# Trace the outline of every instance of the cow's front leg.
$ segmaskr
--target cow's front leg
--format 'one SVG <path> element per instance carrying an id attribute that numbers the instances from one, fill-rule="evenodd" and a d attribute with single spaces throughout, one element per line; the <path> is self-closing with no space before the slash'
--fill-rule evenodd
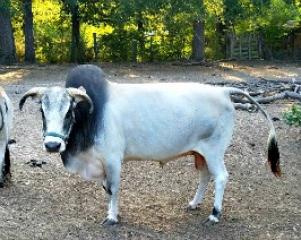
<path id="1" fill-rule="evenodd" d="M 103 222 L 103 225 L 113 225 L 119 223 L 118 216 L 119 211 L 118 202 L 120 183 L 121 161 L 119 160 L 114 160 L 112 161 L 108 161 L 105 165 L 105 170 L 106 178 L 103 185 L 107 193 L 109 199 L 108 214 L 106 218 Z"/>
<path id="2" fill-rule="evenodd" d="M 5 181 L 6 183 L 9 179 L 11 175 L 10 174 L 10 157 L 9 150 L 8 146 L 6 146 L 5 151 L 0 151 L 0 157 L 1 155 L 0 162 L 0 188 L 4 187 Z"/>

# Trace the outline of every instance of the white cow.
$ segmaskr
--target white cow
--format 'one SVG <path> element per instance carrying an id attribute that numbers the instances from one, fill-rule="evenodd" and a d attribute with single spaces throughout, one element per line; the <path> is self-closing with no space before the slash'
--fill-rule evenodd
<path id="1" fill-rule="evenodd" d="M 20 102 L 21 109 L 28 96 L 41 100 L 41 109 L 43 120 L 44 148 L 49 152 L 59 152 L 67 169 L 71 172 L 78 173 L 86 179 L 94 180 L 102 184 L 110 197 L 108 215 L 104 223 L 109 225 L 118 223 L 118 195 L 120 183 L 120 174 L 122 163 L 127 160 L 149 160 L 163 163 L 187 154 L 195 155 L 196 165 L 200 170 L 200 182 L 194 198 L 189 204 L 190 209 L 195 209 L 202 200 L 210 177 L 215 179 L 215 198 L 213 210 L 207 221 L 214 223 L 218 222 L 221 214 L 224 189 L 227 181 L 228 175 L 224 162 L 224 154 L 231 140 L 234 126 L 234 118 L 235 110 L 230 98 L 233 93 L 243 95 L 256 105 L 268 120 L 270 131 L 268 142 L 268 160 L 275 175 L 280 175 L 279 160 L 279 155 L 273 123 L 267 113 L 247 93 L 235 88 L 216 87 L 194 83 L 119 84 L 106 81 L 100 68 L 90 65 L 82 65 L 72 70 L 68 75 L 65 87 L 34 88 L 25 93 Z"/>
<path id="2" fill-rule="evenodd" d="M 9 143 L 10 135 L 12 128 L 13 108 L 10 100 L 2 87 L 0 87 L 0 187 L 3 187 L 5 182 L 9 179 L 10 175 L 10 157 L 8 145 Z"/>

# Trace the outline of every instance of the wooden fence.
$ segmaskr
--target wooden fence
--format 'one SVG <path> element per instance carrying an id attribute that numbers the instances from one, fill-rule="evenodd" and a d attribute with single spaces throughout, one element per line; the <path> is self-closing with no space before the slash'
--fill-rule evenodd
<path id="1" fill-rule="evenodd" d="M 227 49 L 227 58 L 230 59 L 245 60 L 258 59 L 262 57 L 262 53 L 261 46 L 259 39 L 259 36 L 256 34 L 251 33 L 251 34 L 244 35 L 240 36 L 236 36 L 233 34 L 228 34 Z"/>

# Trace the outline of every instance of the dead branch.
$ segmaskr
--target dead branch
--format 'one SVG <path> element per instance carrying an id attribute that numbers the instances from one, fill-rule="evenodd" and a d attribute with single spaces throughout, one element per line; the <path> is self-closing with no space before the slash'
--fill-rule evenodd
<path id="1" fill-rule="evenodd" d="M 301 89 L 301 85 L 299 85 L 295 84 L 295 88 L 294 91 L 295 93 L 299 93 Z"/>
<path id="2" fill-rule="evenodd" d="M 301 102 L 301 95 L 295 92 L 288 91 L 284 91 L 284 92 L 271 96 L 266 97 L 262 97 L 256 98 L 256 100 L 258 103 L 265 104 L 270 103 L 277 100 L 290 99 L 292 99 L 297 100 Z"/>
<path id="3" fill-rule="evenodd" d="M 226 81 L 206 81 L 205 84 L 215 85 L 222 86 L 246 86 L 249 84 L 246 82 L 238 82 L 240 81 L 231 82 L 224 80 Z"/>
<path id="4" fill-rule="evenodd" d="M 234 103 L 234 105 L 235 109 L 240 110 L 242 110 L 250 112 L 257 112 L 258 108 L 256 106 L 249 103 L 244 103 L 246 104 L 240 103 Z"/>
<path id="5" fill-rule="evenodd" d="M 207 82 L 207 84 L 215 85 L 219 86 L 234 87 L 239 88 L 248 92 L 258 103 L 262 104 L 266 104 L 271 103 L 278 100 L 290 99 L 295 100 L 301 102 L 301 80 L 297 80 L 294 78 L 290 80 L 270 80 L 263 78 L 259 81 L 243 82 L 237 82 L 239 81 L 233 82 L 226 81 Z M 236 109 L 238 109 L 252 112 L 257 110 L 255 106 L 247 99 L 242 96 L 237 95 L 235 96 L 232 95 L 231 98 L 233 102 Z"/>
<path id="6" fill-rule="evenodd" d="M 258 103 L 262 104 L 266 104 L 279 100 L 290 99 L 297 100 L 301 102 L 301 95 L 295 92 L 289 91 L 285 91 L 281 93 L 280 93 L 270 96 L 264 97 L 260 97 L 254 98 Z M 233 102 L 235 103 L 239 103 L 243 104 L 250 103 L 250 101 L 244 98 L 243 98 L 236 96 L 231 96 Z"/>
<path id="7" fill-rule="evenodd" d="M 294 83 L 295 84 L 301 84 L 301 80 L 291 79 L 277 79 L 279 80 L 271 79 L 267 79 L 263 77 L 257 77 L 261 80 L 259 81 L 263 81 L 271 83 L 280 84 L 278 83 L 290 84 Z"/>
<path id="8" fill-rule="evenodd" d="M 231 98 L 232 102 L 237 103 L 244 104 L 251 103 L 249 101 L 241 97 L 237 96 L 231 95 Z"/>

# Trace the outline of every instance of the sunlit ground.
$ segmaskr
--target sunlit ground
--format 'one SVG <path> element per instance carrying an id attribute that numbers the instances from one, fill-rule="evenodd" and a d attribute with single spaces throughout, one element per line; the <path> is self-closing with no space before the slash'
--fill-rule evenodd
<path id="1" fill-rule="evenodd" d="M 21 81 L 30 73 L 30 70 L 20 69 L 7 69 L 3 74 L 0 70 L 0 83 L 11 84 L 19 83 Z M 1 66 L 0 68 L 1 70 Z"/>
<path id="2" fill-rule="evenodd" d="M 59 240 L 98 239 L 231 239 L 299 239 L 301 230 L 301 214 L 300 181 L 301 171 L 300 150 L 301 138 L 300 129 L 287 126 L 282 120 L 282 112 L 289 106 L 281 102 L 264 106 L 271 116 L 279 118 L 275 123 L 280 148 L 283 177 L 277 180 L 266 167 L 265 145 L 268 133 L 266 122 L 260 114 L 237 111 L 237 119 L 232 143 L 224 158 L 230 175 L 225 194 L 223 217 L 218 225 L 207 227 L 202 224 L 212 210 L 213 202 L 213 183 L 210 184 L 205 200 L 198 210 L 191 212 L 185 211 L 188 201 L 194 196 L 199 176 L 190 157 L 166 164 L 163 169 L 158 164 L 147 162 L 124 163 L 122 175 L 120 207 L 121 219 L 120 227 L 104 228 L 101 223 L 106 214 L 106 199 L 103 189 L 92 182 L 88 182 L 74 174 L 67 174 L 58 155 L 49 155 L 42 151 L 41 118 L 38 104 L 29 100 L 21 113 L 15 106 L 15 120 L 13 136 L 18 143 L 11 145 L 12 173 L 12 181 L 10 186 L 0 190 L 0 239 L 55 239 Z M 297 74 L 295 79 L 300 79 L 300 67 L 296 65 L 284 66 L 277 64 L 252 63 L 242 64 L 226 62 L 233 67 L 209 66 L 175 66 L 171 64 L 100 64 L 109 80 L 122 83 L 161 82 L 174 82 L 183 81 L 206 82 L 222 81 L 228 79 L 243 81 L 258 79 L 254 73 L 272 80 L 276 76 L 282 79 L 290 79 L 291 74 Z M 45 65 L 39 66 L 0 68 L 1 82 L 16 107 L 24 92 L 32 86 L 51 85 L 62 85 L 68 71 L 73 65 Z M 27 164 L 32 159 L 48 162 L 41 168 L 34 168 Z"/>

